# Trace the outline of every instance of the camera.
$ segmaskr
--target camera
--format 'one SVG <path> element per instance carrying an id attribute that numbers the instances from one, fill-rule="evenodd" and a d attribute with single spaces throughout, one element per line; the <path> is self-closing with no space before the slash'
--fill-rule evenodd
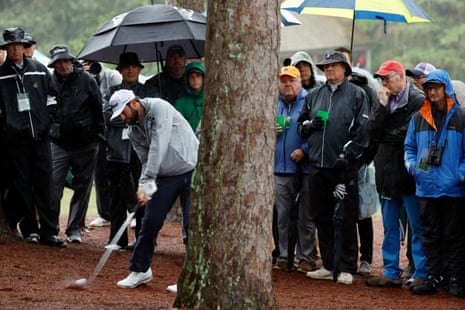
<path id="1" fill-rule="evenodd" d="M 102 68 L 101 64 L 97 62 L 94 62 L 90 64 L 89 73 L 93 74 L 95 76 L 99 76 L 97 75 L 101 72 Z"/>
<path id="2" fill-rule="evenodd" d="M 439 166 L 441 163 L 442 156 L 444 149 L 444 147 L 432 146 L 430 146 L 428 150 L 428 154 L 427 161 L 426 159 L 427 164 L 432 165 Z"/>

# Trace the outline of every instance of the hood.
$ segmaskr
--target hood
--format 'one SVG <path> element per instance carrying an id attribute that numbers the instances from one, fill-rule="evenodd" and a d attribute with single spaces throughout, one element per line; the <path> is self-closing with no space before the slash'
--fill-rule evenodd
<path id="1" fill-rule="evenodd" d="M 440 69 L 436 69 L 431 72 L 427 75 L 425 80 L 423 84 L 422 83 L 423 88 L 427 83 L 440 83 L 445 85 L 445 91 L 448 96 L 454 101 L 455 101 L 455 96 L 453 86 L 450 78 L 448 73 L 445 71 Z"/>
<path id="2" fill-rule="evenodd" d="M 299 62 L 304 62 L 309 64 L 310 65 L 311 73 L 311 87 L 315 87 L 317 86 L 316 79 L 316 66 L 311 56 L 307 53 L 303 51 L 300 51 L 293 54 L 290 59 L 291 60 L 291 64 L 292 66 L 296 66 Z"/>
<path id="3" fill-rule="evenodd" d="M 190 86 L 189 87 L 188 78 L 188 74 L 192 71 L 198 71 L 202 73 L 204 77 L 205 75 L 205 68 L 203 64 L 199 62 L 192 62 L 187 65 L 185 69 L 184 80 L 186 87 L 188 93 L 192 95 L 197 95 L 201 97 L 203 97 L 203 86 L 201 92 L 199 93 L 194 93 Z"/>

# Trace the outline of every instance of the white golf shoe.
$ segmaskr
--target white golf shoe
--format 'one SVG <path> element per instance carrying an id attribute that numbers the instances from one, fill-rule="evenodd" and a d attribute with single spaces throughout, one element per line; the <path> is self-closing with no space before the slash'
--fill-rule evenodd
<path id="1" fill-rule="evenodd" d="M 132 272 L 124 279 L 118 282 L 117 281 L 117 286 L 121 288 L 135 288 L 143 284 L 145 284 L 151 281 L 153 277 L 152 276 L 152 272 L 150 267 L 146 272 Z"/>
<path id="2" fill-rule="evenodd" d="M 177 284 L 172 284 L 174 285 L 169 285 L 166 289 L 168 292 L 173 293 L 177 293 Z"/>

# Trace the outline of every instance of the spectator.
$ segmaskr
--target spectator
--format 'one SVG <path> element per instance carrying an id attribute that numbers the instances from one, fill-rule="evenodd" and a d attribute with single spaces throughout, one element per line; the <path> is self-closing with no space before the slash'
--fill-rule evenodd
<path id="1" fill-rule="evenodd" d="M 371 137 L 379 143 L 379 149 L 375 157 L 376 183 L 381 202 L 384 233 L 382 248 L 384 267 L 384 272 L 382 276 L 367 279 L 365 283 L 369 286 L 388 287 L 402 287 L 401 275 L 402 271 L 399 265 L 400 246 L 399 237 L 399 220 L 401 216 L 401 209 L 404 205 L 408 217 L 412 235 L 412 253 L 415 270 L 411 280 L 406 283 L 412 288 L 422 284 L 426 276 L 425 260 L 421 238 L 422 227 L 419 215 L 418 202 L 415 196 L 415 183 L 412 176 L 408 174 L 403 166 L 404 152 L 403 143 L 410 118 L 422 105 L 424 97 L 422 92 L 406 80 L 404 67 L 398 61 L 390 60 L 384 62 L 376 72 L 374 76 L 381 79 L 382 86 L 378 91 L 378 103 L 368 125 Z"/>
<path id="2" fill-rule="evenodd" d="M 412 78 L 412 82 L 414 86 L 416 86 L 419 90 L 423 90 L 422 85 L 427 75 L 428 74 L 432 71 L 436 69 L 432 64 L 423 62 L 419 62 L 413 69 L 409 69 L 405 70 L 406 77 L 407 76 L 408 76 Z"/>
<path id="3" fill-rule="evenodd" d="M 167 49 L 166 61 L 164 71 L 149 79 L 145 82 L 143 91 L 144 97 L 158 97 L 166 100 L 170 103 L 174 105 L 179 96 L 185 93 L 186 87 L 184 80 L 184 74 L 187 60 L 186 58 L 184 49 L 178 45 L 172 45 Z"/>
<path id="4" fill-rule="evenodd" d="M 53 79 L 59 90 L 57 98 L 58 105 L 56 118 L 52 126 L 54 130 L 51 143 L 53 186 L 52 203 L 53 208 L 59 210 L 67 173 L 71 169 L 73 176 L 73 188 L 74 192 L 70 204 L 68 221 L 65 233 L 71 243 L 82 243 L 81 230 L 84 226 L 92 185 L 92 177 L 95 166 L 98 147 L 97 138 L 103 137 L 104 127 L 102 109 L 102 98 L 96 81 L 86 72 L 81 68 L 74 65 L 75 57 L 69 53 L 68 47 L 64 45 L 54 45 L 50 51 L 50 61 L 48 66 L 54 69 Z"/>
<path id="5" fill-rule="evenodd" d="M 288 260 L 295 250 L 294 245 L 290 248 L 289 240 L 291 220 L 291 212 L 296 204 L 296 198 L 300 194 L 300 204 L 297 219 L 297 256 L 298 261 L 297 270 L 305 273 L 316 269 L 316 262 L 312 255 L 315 244 L 315 226 L 311 217 L 309 187 L 308 147 L 306 139 L 298 136 L 297 131 L 297 120 L 304 103 L 307 92 L 302 86 L 299 70 L 293 66 L 281 67 L 279 87 L 279 96 L 277 110 L 278 118 L 282 120 L 277 123 L 277 137 L 275 151 L 274 173 L 275 185 L 275 203 L 277 214 L 277 225 L 279 245 L 279 256 L 276 263 L 273 267 L 274 270 L 294 270 L 294 262 Z"/>
<path id="6" fill-rule="evenodd" d="M 107 174 L 106 159 L 106 146 L 103 141 L 99 141 L 99 147 L 96 166 L 94 172 L 97 210 L 99 216 L 88 224 L 89 226 L 94 227 L 110 226 L 111 212 L 109 187 L 108 183 L 109 177 Z M 116 70 L 110 69 L 106 67 L 101 63 L 88 60 L 83 60 L 82 65 L 84 70 L 90 73 L 96 80 L 100 90 L 102 97 L 109 91 L 110 87 L 121 84 L 122 80 L 121 74 Z"/>
<path id="7" fill-rule="evenodd" d="M 359 240 L 360 242 L 360 257 L 359 274 L 370 274 L 372 270 L 371 263 L 372 265 L 373 249 L 373 227 L 372 218 L 369 217 L 361 220 L 359 218 L 357 222 Z M 370 116 L 377 100 L 376 91 L 369 86 L 368 78 L 359 73 L 352 71 L 352 74 L 347 78 L 354 84 L 361 87 L 366 93 L 368 99 L 370 114 Z M 371 140 L 369 146 L 363 156 L 363 161 L 364 169 L 366 169 L 366 165 L 370 164 L 373 160 L 377 150 L 377 144 Z M 352 60 L 351 51 L 345 47 L 335 48 L 344 54 L 348 63 L 352 65 Z M 358 184 L 360 185 L 360 179 Z"/>
<path id="8" fill-rule="evenodd" d="M 26 57 L 32 58 L 36 49 L 36 42 L 30 33 L 25 33 L 24 37 L 28 42 L 25 46 L 25 52 Z"/>
<path id="9" fill-rule="evenodd" d="M 10 226 L 15 229 L 18 222 L 23 237 L 31 243 L 40 243 L 56 247 L 66 247 L 66 242 L 57 237 L 58 231 L 59 211 L 51 206 L 51 181 L 50 149 L 48 133 L 51 121 L 51 111 L 56 105 L 55 96 L 56 90 L 47 68 L 35 60 L 25 57 L 24 52 L 24 46 L 29 43 L 24 37 L 24 30 L 18 27 L 6 29 L 3 33 L 3 41 L 0 48 L 7 51 L 7 58 L 0 68 L 0 127 L 5 140 L 5 146 L 10 192 L 14 197 L 7 198 L 5 210 Z M 35 215 L 38 214 L 39 223 Z"/>
<path id="10" fill-rule="evenodd" d="M 302 84 L 303 88 L 308 91 L 313 88 L 321 86 L 325 83 L 324 82 L 316 79 L 316 75 L 315 74 L 316 70 L 315 65 L 310 55 L 303 51 L 299 51 L 292 55 L 291 60 L 291 65 L 296 67 L 300 70 Z"/>
<path id="11" fill-rule="evenodd" d="M 426 257 L 426 265 L 428 277 L 424 284 L 413 288 L 414 294 L 427 294 L 436 293 L 444 283 L 448 290 L 449 295 L 460 297 L 464 295 L 464 279 L 465 235 L 464 223 L 465 217 L 465 187 L 463 186 L 465 178 L 465 110 L 456 103 L 453 88 L 448 73 L 442 70 L 435 70 L 427 75 L 423 85 L 426 97 L 421 108 L 412 118 L 409 125 L 405 142 L 405 164 L 409 174 L 415 178 L 416 186 L 416 194 L 419 199 L 419 212 L 423 226 L 423 244 Z"/>
<path id="12" fill-rule="evenodd" d="M 121 84 L 111 87 L 105 96 L 104 105 L 104 114 L 106 126 L 105 135 L 107 143 L 106 154 L 106 163 L 110 195 L 111 217 L 110 242 L 126 219 L 127 211 L 133 209 L 136 203 L 136 187 L 140 175 L 141 165 L 139 160 L 129 140 L 128 133 L 128 125 L 119 118 L 111 120 L 112 112 L 109 102 L 112 94 L 116 91 L 122 89 L 132 90 L 135 95 L 140 94 L 142 89 L 143 84 L 139 82 L 139 75 L 144 67 L 141 63 L 136 53 L 131 52 L 127 52 L 120 55 L 119 62 L 117 68 L 121 74 L 123 79 Z M 133 249 L 134 245 L 128 243 L 128 235 L 125 231 L 113 249 Z M 136 237 L 139 231 L 143 215 L 143 209 L 139 209 L 136 213 Z"/>
<path id="13" fill-rule="evenodd" d="M 186 66 L 185 75 L 186 93 L 178 98 L 175 103 L 175 108 L 184 116 L 191 126 L 195 133 L 196 132 L 202 116 L 203 108 L 203 94 L 205 73 L 205 69 L 202 63 L 198 62 L 192 62 Z"/>
<path id="14" fill-rule="evenodd" d="M 333 279 L 333 268 L 336 268 L 337 282 L 348 284 L 353 282 L 353 274 L 357 272 L 357 260 L 358 252 L 356 230 L 356 222 L 358 215 L 358 189 L 357 172 L 360 165 L 358 161 L 368 144 L 368 137 L 365 126 L 368 119 L 369 109 L 367 97 L 363 90 L 349 82 L 347 78 L 352 72 L 351 67 L 342 53 L 337 51 L 330 51 L 325 54 L 323 61 L 316 65 L 324 72 L 327 80 L 325 85 L 311 91 L 306 97 L 306 101 L 298 120 L 298 129 L 301 136 L 308 139 L 309 151 L 309 158 L 311 167 L 310 186 L 310 204 L 313 208 L 318 235 L 319 246 L 323 265 L 319 270 L 307 272 L 307 277 L 318 279 Z M 335 241 L 333 237 L 334 228 L 332 220 L 336 205 L 336 198 L 344 200 L 343 240 L 335 240 L 342 243 L 341 259 L 339 264 L 335 267 L 333 246 Z"/>
<path id="15" fill-rule="evenodd" d="M 155 98 L 138 99 L 131 90 L 119 90 L 112 95 L 109 102 L 113 112 L 111 119 L 119 118 L 130 125 L 129 137 L 142 163 L 142 169 L 137 196 L 139 204 L 146 207 L 143 222 L 129 265 L 131 272 L 128 277 L 118 282 L 117 286 L 124 288 L 134 288 L 142 284 L 147 283 L 152 279 L 151 263 L 158 234 L 169 211 L 185 185 L 191 183 L 192 172 L 197 162 L 198 141 L 189 124 L 173 106 L 163 99 Z"/>

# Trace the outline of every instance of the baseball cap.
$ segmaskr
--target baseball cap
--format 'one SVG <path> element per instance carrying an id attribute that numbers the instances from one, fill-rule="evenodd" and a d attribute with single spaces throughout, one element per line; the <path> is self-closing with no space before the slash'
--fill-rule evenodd
<path id="1" fill-rule="evenodd" d="M 401 63 L 397 61 L 393 60 L 387 60 L 389 61 L 385 61 L 375 73 L 374 76 L 376 78 L 386 76 L 390 74 L 392 72 L 404 72 L 404 69 Z"/>
<path id="2" fill-rule="evenodd" d="M 125 89 L 121 89 L 113 93 L 113 94 L 110 99 L 109 103 L 112 111 L 112 115 L 110 119 L 111 120 L 113 120 L 118 117 L 123 111 L 125 107 L 130 101 L 136 97 L 133 91 Z"/>
<path id="3" fill-rule="evenodd" d="M 285 66 L 281 68 L 280 73 L 280 77 L 285 76 L 289 76 L 295 78 L 300 78 L 300 71 L 294 66 Z"/>
<path id="4" fill-rule="evenodd" d="M 409 76 L 420 76 L 427 75 L 431 72 L 436 69 L 433 65 L 429 63 L 421 62 L 416 65 L 415 68 L 406 70 L 406 75 Z"/>
<path id="5" fill-rule="evenodd" d="M 172 55 L 177 54 L 181 56 L 182 57 L 186 55 L 185 51 L 182 46 L 178 45 L 172 45 L 168 48 L 167 53 L 167 58 L 171 57 Z"/>

